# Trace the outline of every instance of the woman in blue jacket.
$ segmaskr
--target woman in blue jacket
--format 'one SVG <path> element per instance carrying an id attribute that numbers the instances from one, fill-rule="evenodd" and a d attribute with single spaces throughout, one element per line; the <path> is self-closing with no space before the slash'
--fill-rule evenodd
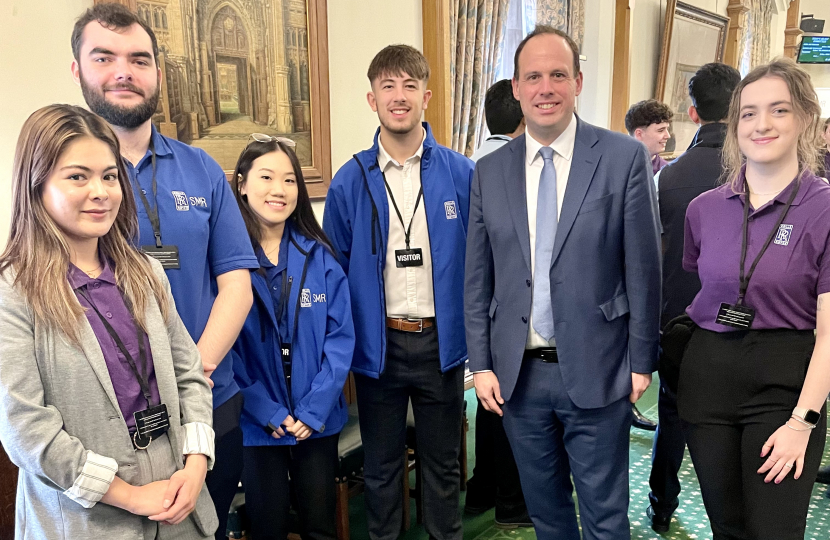
<path id="1" fill-rule="evenodd" d="M 288 533 L 289 475 L 295 492 L 302 538 L 335 539 L 335 487 L 338 435 L 348 417 L 342 390 L 350 368 L 355 341 L 348 284 L 343 271 L 330 250 L 330 244 L 314 215 L 292 140 L 257 134 L 239 158 L 232 185 L 260 266 L 251 276 L 255 301 L 233 350 L 235 374 L 245 399 L 241 422 L 244 440 L 244 464 L 243 483 L 253 539 L 285 539 Z"/>

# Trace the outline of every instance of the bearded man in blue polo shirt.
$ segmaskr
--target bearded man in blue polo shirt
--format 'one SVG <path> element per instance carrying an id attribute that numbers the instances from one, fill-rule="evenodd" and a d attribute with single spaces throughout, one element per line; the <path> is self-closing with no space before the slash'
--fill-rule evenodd
<path id="1" fill-rule="evenodd" d="M 377 53 L 367 72 L 372 87 L 366 98 L 381 124 L 371 148 L 357 154 L 338 171 L 331 184 L 326 203 L 323 226 L 348 277 L 357 340 L 352 366 L 355 376 L 361 433 L 365 454 L 364 471 L 368 525 L 371 540 L 394 540 L 401 531 L 405 439 L 408 402 L 412 403 L 422 479 L 424 525 L 430 537 L 439 540 L 460 540 L 462 536 L 459 502 L 459 466 L 464 368 L 467 352 L 463 324 L 462 291 L 470 183 L 474 164 L 463 156 L 437 144 L 427 123 L 419 121 L 432 93 L 427 88 L 430 68 L 420 51 L 405 45 L 392 45 Z"/>
<path id="2" fill-rule="evenodd" d="M 109 123 L 119 139 L 122 154 L 136 194 L 140 229 L 139 243 L 144 252 L 160 260 L 165 267 L 178 312 L 200 352 L 206 375 L 213 388 L 215 446 L 216 466 L 207 475 L 206 483 L 216 506 L 219 522 L 216 538 L 224 538 L 228 511 L 241 475 L 242 461 L 242 435 L 239 426 L 242 396 L 234 380 L 229 350 L 235 341 L 253 302 L 249 270 L 258 267 L 238 208 L 221 167 L 203 151 L 162 136 L 150 122 L 158 104 L 161 74 L 158 62 L 158 45 L 153 31 L 126 8 L 117 4 L 101 4 L 89 9 L 76 22 L 72 36 L 73 61 L 72 72 L 90 109 Z M 184 484 L 170 489 L 195 489 Z"/>

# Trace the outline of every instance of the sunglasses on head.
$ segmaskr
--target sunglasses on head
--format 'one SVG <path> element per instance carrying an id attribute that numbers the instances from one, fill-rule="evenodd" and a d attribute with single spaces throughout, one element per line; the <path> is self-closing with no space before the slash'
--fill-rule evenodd
<path id="1" fill-rule="evenodd" d="M 262 143 L 278 142 L 284 145 L 292 148 L 296 147 L 296 142 L 288 138 L 283 137 L 273 136 L 261 133 L 252 133 L 249 138 L 249 144 L 251 140 Z"/>

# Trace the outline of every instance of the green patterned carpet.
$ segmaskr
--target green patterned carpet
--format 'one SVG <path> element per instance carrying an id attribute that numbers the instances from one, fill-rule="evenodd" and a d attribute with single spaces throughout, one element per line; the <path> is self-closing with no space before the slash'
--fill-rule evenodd
<path id="1" fill-rule="evenodd" d="M 712 536 L 695 474 L 687 451 L 680 474 L 682 489 L 679 508 L 675 514 L 671 531 L 663 536 L 651 531 L 645 512 L 648 502 L 652 433 L 636 430 L 631 430 L 630 465 L 631 500 L 629 514 L 632 527 L 632 539 L 711 540 Z M 533 529 L 498 530 L 493 525 L 493 510 L 479 516 L 464 516 L 464 540 L 536 540 Z M 830 500 L 824 496 L 827 487 L 816 483 L 808 516 L 806 540 L 827 540 L 830 536 Z M 352 540 L 368 540 L 362 496 L 351 500 L 350 511 Z M 465 394 L 470 430 L 467 435 L 469 459 L 469 474 L 472 475 L 475 457 L 473 453 L 475 401 L 474 391 L 470 390 Z M 655 381 L 639 403 L 640 410 L 647 416 L 656 420 L 657 414 L 657 385 Z M 412 510 L 413 527 L 401 538 L 405 540 L 425 540 L 427 536 L 422 526 L 414 524 L 415 512 L 413 501 Z M 824 464 L 830 463 L 830 451 L 825 453 Z M 462 491 L 462 508 L 464 496 Z"/>

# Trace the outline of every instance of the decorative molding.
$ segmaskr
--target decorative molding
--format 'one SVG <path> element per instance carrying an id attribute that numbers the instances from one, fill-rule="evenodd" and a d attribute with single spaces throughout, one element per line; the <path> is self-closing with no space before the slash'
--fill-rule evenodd
<path id="1" fill-rule="evenodd" d="M 451 32 L 456 30 L 450 28 L 451 12 L 450 2 L 456 0 L 423 0 L 422 8 L 423 53 L 429 64 L 431 73 L 429 84 L 432 96 L 424 113 L 425 120 L 429 123 L 436 141 L 444 146 L 451 147 L 452 141 L 452 91 L 453 79 L 451 71 L 451 55 L 456 52 L 451 50 Z"/>
<path id="2" fill-rule="evenodd" d="M 632 13 L 634 0 L 615 0 L 615 16 L 614 47 L 610 121 L 610 128 L 615 131 L 625 132 L 624 118 L 629 106 L 630 90 L 630 75 L 631 37 L 633 20 Z"/>
<path id="3" fill-rule="evenodd" d="M 727 34 L 726 45 L 723 62 L 737 69 L 739 61 L 738 54 L 739 48 L 739 40 L 743 33 L 746 20 L 745 14 L 749 12 L 750 8 L 743 3 L 743 0 L 730 0 L 726 10 L 730 20 Z"/>
<path id="4" fill-rule="evenodd" d="M 790 58 L 795 59 L 798 52 L 800 37 L 803 33 L 800 29 L 800 0 L 792 0 L 787 11 L 787 17 L 784 44 L 784 56 Z"/>

